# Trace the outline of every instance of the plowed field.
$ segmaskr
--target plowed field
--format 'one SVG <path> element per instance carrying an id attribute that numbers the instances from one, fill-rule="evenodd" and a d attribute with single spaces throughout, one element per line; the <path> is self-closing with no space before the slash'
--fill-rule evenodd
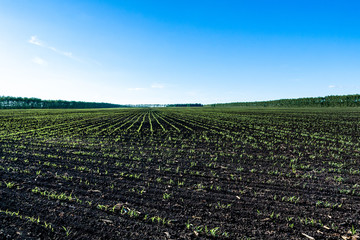
<path id="1" fill-rule="evenodd" d="M 247 239 L 357 239 L 360 227 L 360 109 L 267 109 L 205 108 L 166 108 L 94 110 L 1 110 L 0 115 L 0 239 Z"/>

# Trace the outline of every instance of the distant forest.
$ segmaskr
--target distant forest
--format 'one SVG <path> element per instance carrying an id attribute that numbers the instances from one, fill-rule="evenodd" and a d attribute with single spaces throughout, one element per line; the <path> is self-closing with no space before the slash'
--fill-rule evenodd
<path id="1" fill-rule="evenodd" d="M 0 109 L 75 109 L 98 108 L 102 108 L 147 107 L 203 107 L 203 105 L 198 103 L 188 104 L 150 104 L 128 105 L 123 105 L 107 103 L 88 102 L 76 101 L 52 100 L 44 100 L 36 98 L 8 97 L 0 96 Z M 206 106 L 219 107 L 360 107 L 360 94 L 353 95 L 328 96 L 324 97 L 303 98 L 293 99 L 284 99 L 267 101 L 247 102 L 221 103 L 208 105 Z"/>
<path id="2" fill-rule="evenodd" d="M 194 103 L 196 104 L 173 104 L 165 105 L 168 107 L 202 107 L 203 105 L 199 103 Z"/>
<path id="3" fill-rule="evenodd" d="M 73 109 L 96 108 L 111 108 L 130 107 L 126 105 L 121 105 L 106 103 L 87 102 L 75 101 L 51 100 L 43 100 L 36 98 L 9 97 L 0 97 L 0 109 Z"/>
<path id="4" fill-rule="evenodd" d="M 88 102 L 76 101 L 52 100 L 44 100 L 36 98 L 8 97 L 10 96 L 0 96 L 0 109 L 75 109 L 98 108 L 125 108 L 134 107 L 142 108 L 151 107 L 202 107 L 203 105 L 198 103 L 192 104 L 149 104 L 127 105 L 123 105 L 107 103 Z"/>
<path id="5" fill-rule="evenodd" d="M 274 100 L 268 101 L 246 102 L 241 102 L 218 104 L 213 104 L 210 106 L 217 107 L 233 107 L 237 106 L 242 107 L 360 107 L 360 93 L 355 95 L 345 95 L 335 96 L 317 97 L 309 98 L 287 99 Z"/>

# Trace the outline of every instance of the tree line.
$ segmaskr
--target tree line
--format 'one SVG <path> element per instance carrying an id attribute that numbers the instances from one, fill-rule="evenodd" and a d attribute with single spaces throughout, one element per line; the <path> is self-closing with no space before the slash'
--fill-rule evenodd
<path id="1" fill-rule="evenodd" d="M 166 106 L 168 107 L 202 107 L 203 105 L 199 103 L 193 103 L 191 104 L 170 104 Z"/>
<path id="2" fill-rule="evenodd" d="M 96 108 L 116 108 L 133 107 L 137 108 L 160 107 L 202 107 L 203 105 L 198 103 L 192 104 L 151 104 L 123 105 L 107 103 L 88 102 L 78 101 L 51 100 L 44 100 L 37 98 L 14 97 L 8 96 L 0 96 L 0 109 L 73 109 Z"/>
<path id="3" fill-rule="evenodd" d="M 336 95 L 321 97 L 304 98 L 290 99 L 284 99 L 267 101 L 247 102 L 241 102 L 218 104 L 210 105 L 214 107 L 221 106 L 233 107 L 231 106 L 252 107 L 356 107 L 360 106 L 360 94 L 355 94 L 353 95 Z"/>
<path id="4" fill-rule="evenodd" d="M 43 100 L 36 98 L 28 98 L 16 97 L 0 96 L 0 109 L 72 109 L 95 108 L 109 108 L 130 107 L 127 105 L 122 105 L 106 103 L 87 102 L 77 101 L 52 100 Z"/>

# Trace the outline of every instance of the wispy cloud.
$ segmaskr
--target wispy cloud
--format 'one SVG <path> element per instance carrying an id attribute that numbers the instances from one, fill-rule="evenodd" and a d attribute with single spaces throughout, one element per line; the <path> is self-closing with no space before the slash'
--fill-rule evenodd
<path id="1" fill-rule="evenodd" d="M 39 40 L 37 36 L 31 36 L 29 40 L 27 41 L 31 44 L 33 44 L 47 49 L 51 50 L 56 53 L 70 58 L 81 62 L 82 61 L 75 57 L 74 57 L 72 53 L 71 52 L 63 51 L 60 50 L 52 46 L 50 46 L 40 40 Z"/>
<path id="2" fill-rule="evenodd" d="M 46 61 L 43 59 L 39 57 L 34 57 L 32 60 L 32 62 L 39 65 L 46 66 L 47 65 L 47 61 Z"/>
<path id="3" fill-rule="evenodd" d="M 328 88 L 335 88 L 337 86 L 333 85 L 329 85 Z"/>
<path id="4" fill-rule="evenodd" d="M 28 42 L 35 45 L 42 46 L 43 46 L 43 43 L 38 40 L 36 36 L 31 36 L 30 40 Z"/>
<path id="5" fill-rule="evenodd" d="M 155 83 L 151 85 L 151 88 L 154 88 L 161 89 L 165 87 L 163 84 Z"/>

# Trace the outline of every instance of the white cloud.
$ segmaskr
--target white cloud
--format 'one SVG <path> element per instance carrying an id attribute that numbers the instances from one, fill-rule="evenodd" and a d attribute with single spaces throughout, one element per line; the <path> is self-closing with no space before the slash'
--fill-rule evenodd
<path id="1" fill-rule="evenodd" d="M 79 59 L 75 58 L 71 52 L 62 51 L 52 46 L 48 46 L 48 45 L 38 39 L 37 36 L 31 36 L 30 40 L 28 40 L 29 43 L 42 47 L 49 49 L 58 54 L 71 58 L 75 60 L 80 61 Z"/>
<path id="2" fill-rule="evenodd" d="M 155 84 L 152 84 L 151 88 L 154 88 L 161 89 L 165 87 L 164 85 L 157 83 L 153 83 Z"/>
<path id="3" fill-rule="evenodd" d="M 328 88 L 335 88 L 337 86 L 333 85 L 329 85 Z"/>
<path id="4" fill-rule="evenodd" d="M 39 65 L 46 66 L 47 65 L 47 61 L 46 61 L 43 59 L 39 57 L 34 57 L 32 60 L 32 62 Z"/>
<path id="5" fill-rule="evenodd" d="M 43 46 L 43 43 L 37 39 L 37 36 L 31 36 L 30 40 L 28 42 L 35 45 L 42 46 Z"/>

